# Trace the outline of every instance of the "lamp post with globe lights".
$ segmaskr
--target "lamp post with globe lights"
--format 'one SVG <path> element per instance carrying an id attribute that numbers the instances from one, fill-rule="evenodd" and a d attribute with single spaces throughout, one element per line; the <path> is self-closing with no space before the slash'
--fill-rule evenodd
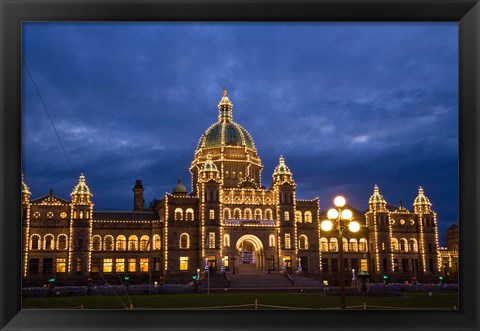
<path id="1" fill-rule="evenodd" d="M 349 231 L 353 233 L 360 231 L 360 225 L 357 221 L 353 221 L 353 215 L 352 211 L 344 207 L 346 203 L 345 197 L 337 196 L 334 200 L 334 204 L 336 208 L 332 208 L 328 210 L 327 215 L 328 220 L 321 221 L 321 229 L 327 232 L 333 229 L 338 231 L 339 271 L 339 281 L 340 289 L 339 293 L 340 297 L 340 308 L 345 310 L 345 273 L 343 253 L 343 232 L 348 227 Z"/>

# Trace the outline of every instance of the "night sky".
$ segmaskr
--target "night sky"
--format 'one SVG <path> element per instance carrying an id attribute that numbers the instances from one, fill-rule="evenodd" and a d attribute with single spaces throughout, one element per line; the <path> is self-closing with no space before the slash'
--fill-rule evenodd
<path id="1" fill-rule="evenodd" d="M 131 210 L 133 206 L 133 187 L 136 179 L 143 179 L 146 203 L 171 191 L 179 176 L 190 191 L 190 167 L 199 138 L 218 117 L 217 106 L 225 86 L 233 106 L 233 119 L 250 131 L 263 164 L 262 183 L 270 188 L 273 171 L 282 153 L 297 182 L 297 198 L 308 199 L 319 197 L 321 211 L 331 208 L 335 194 L 343 194 L 351 205 L 362 211 L 366 209 L 375 184 L 389 204 L 398 206 L 401 199 L 405 208 L 412 209 L 419 185 L 423 187 L 438 215 L 440 238 L 443 243 L 445 228 L 458 221 L 458 92 L 457 23 L 23 23 L 23 55 L 72 163 L 71 167 L 64 153 L 27 71 L 23 67 L 23 173 L 34 198 L 46 195 L 51 187 L 56 195 L 67 199 L 82 171 L 92 192 L 96 210 Z"/>

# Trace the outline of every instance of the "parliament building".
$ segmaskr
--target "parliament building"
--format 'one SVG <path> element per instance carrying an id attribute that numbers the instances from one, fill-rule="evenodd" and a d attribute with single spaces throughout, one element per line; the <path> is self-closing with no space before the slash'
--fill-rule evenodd
<path id="1" fill-rule="evenodd" d="M 296 169 L 290 169 L 281 155 L 271 178 L 271 185 L 267 189 L 262 183 L 262 162 L 249 132 L 232 119 L 232 105 L 225 90 L 218 106 L 218 121 L 209 127 L 200 138 L 190 166 L 191 178 L 191 193 L 179 180 L 172 192 L 146 206 L 143 195 L 144 188 L 141 180 L 137 180 L 133 188 L 133 211 L 96 211 L 86 177 L 82 173 L 68 198 L 57 197 L 51 192 L 44 196 L 32 199 L 28 185 L 22 180 L 22 249 L 24 286 L 41 286 L 54 278 L 56 284 L 84 285 L 90 282 L 115 284 L 128 277 L 132 284 L 153 281 L 179 282 L 193 279 L 193 275 L 208 268 L 214 273 L 241 271 L 246 266 L 258 272 L 299 273 L 326 281 L 333 285 L 338 284 L 338 245 L 343 245 L 345 268 L 349 273 L 354 269 L 369 273 L 371 282 L 381 281 L 386 274 L 390 281 L 435 281 L 443 271 L 438 238 L 437 217 L 428 198 L 420 186 L 412 209 L 388 204 L 375 184 L 366 211 L 358 211 L 350 205 L 354 219 L 361 224 L 360 231 L 353 233 L 345 231 L 343 242 L 339 244 L 336 231 L 323 232 L 319 223 L 327 217 L 318 198 L 303 200 L 296 198 L 297 187 L 293 174 Z"/>

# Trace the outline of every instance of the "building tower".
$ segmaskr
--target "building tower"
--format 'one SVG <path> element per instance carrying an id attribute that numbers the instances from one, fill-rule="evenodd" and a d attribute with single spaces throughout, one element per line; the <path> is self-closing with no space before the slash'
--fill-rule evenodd
<path id="1" fill-rule="evenodd" d="M 85 181 L 85 176 L 81 174 L 78 182 L 71 194 L 71 213 L 69 237 L 70 239 L 69 248 L 68 271 L 70 273 L 80 274 L 85 277 L 89 276 L 90 268 L 92 247 L 91 246 L 93 211 L 92 195 Z"/>
<path id="2" fill-rule="evenodd" d="M 141 180 L 136 180 L 135 186 L 132 190 L 134 193 L 134 206 L 133 210 L 136 211 L 142 211 L 144 208 L 144 198 L 143 194 L 144 192 L 144 188 Z"/>

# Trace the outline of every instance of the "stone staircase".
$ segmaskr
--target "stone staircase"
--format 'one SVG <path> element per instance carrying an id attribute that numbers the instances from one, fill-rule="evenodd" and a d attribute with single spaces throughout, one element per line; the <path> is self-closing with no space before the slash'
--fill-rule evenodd
<path id="1" fill-rule="evenodd" d="M 240 272 L 235 274 L 231 273 L 227 274 L 231 281 L 231 288 L 284 288 L 288 287 L 291 288 L 292 286 L 291 282 L 284 276 L 277 273 L 273 273 L 269 274 L 265 272 L 256 272 L 252 273 Z"/>

